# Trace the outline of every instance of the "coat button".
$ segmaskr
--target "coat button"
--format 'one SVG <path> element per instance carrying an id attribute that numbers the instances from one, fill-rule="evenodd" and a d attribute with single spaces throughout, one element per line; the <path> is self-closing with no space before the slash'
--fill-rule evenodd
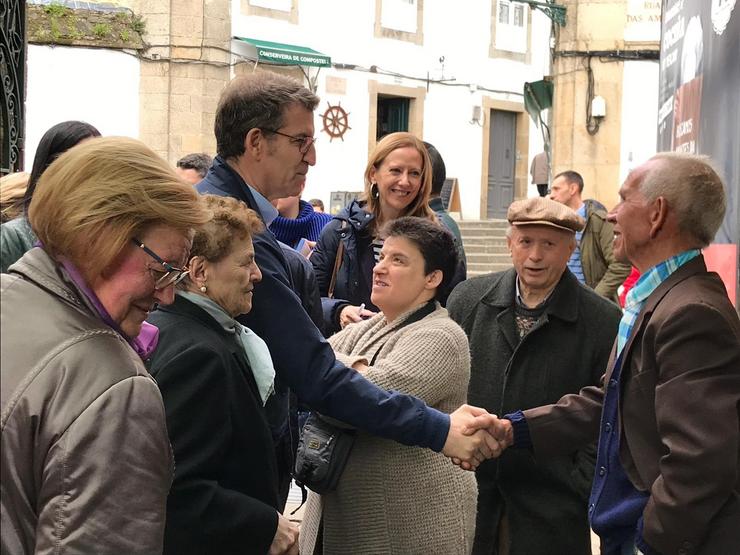
<path id="1" fill-rule="evenodd" d="M 678 555 L 687 555 L 688 553 L 689 552 L 685 549 L 682 548 L 678 550 Z"/>
<path id="2" fill-rule="evenodd" d="M 609 386 L 613 388 L 617 386 L 617 381 L 614 379 L 610 379 L 609 384 Z"/>
<path id="3" fill-rule="evenodd" d="M 592 513 L 593 513 L 594 509 L 594 504 L 590 504 L 588 510 L 589 514 Z"/>
<path id="4" fill-rule="evenodd" d="M 610 433 L 612 428 L 612 427 L 611 423 L 607 422 L 605 425 L 604 430 L 605 428 L 605 432 Z"/>
<path id="5" fill-rule="evenodd" d="M 688 541 L 684 541 L 682 545 L 682 547 L 688 550 L 692 549 L 693 545 L 692 543 Z"/>
<path id="6" fill-rule="evenodd" d="M 604 476 L 606 473 L 606 468 L 603 466 L 601 466 L 598 472 L 599 476 Z"/>

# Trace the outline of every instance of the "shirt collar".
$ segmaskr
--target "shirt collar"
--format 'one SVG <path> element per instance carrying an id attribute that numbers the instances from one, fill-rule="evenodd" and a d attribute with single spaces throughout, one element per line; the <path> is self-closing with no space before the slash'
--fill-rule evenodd
<path id="1" fill-rule="evenodd" d="M 557 285 L 550 291 L 543 301 L 536 306 L 531 308 L 526 305 L 521 297 L 519 280 L 518 275 L 515 280 L 516 300 L 519 305 L 526 308 L 530 309 L 530 310 L 539 308 L 546 304 L 550 299 L 550 298 L 557 287 Z"/>
<path id="2" fill-rule="evenodd" d="M 264 221 L 266 226 L 269 226 L 279 214 L 277 210 L 262 194 L 249 184 L 246 185 L 250 190 L 254 198 L 260 213 Z"/>
<path id="3" fill-rule="evenodd" d="M 625 308 L 631 307 L 642 304 L 658 286 L 679 268 L 700 254 L 700 249 L 690 249 L 667 259 L 646 271 L 639 279 L 633 288 L 628 292 L 625 303 Z"/>

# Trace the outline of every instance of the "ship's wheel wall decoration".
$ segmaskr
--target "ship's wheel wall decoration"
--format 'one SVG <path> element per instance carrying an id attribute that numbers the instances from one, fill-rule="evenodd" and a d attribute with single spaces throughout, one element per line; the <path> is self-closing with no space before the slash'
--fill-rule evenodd
<path id="1" fill-rule="evenodd" d="M 343 142 L 343 137 L 347 130 L 351 129 L 348 122 L 348 118 L 349 112 L 342 108 L 340 102 L 336 105 L 332 105 L 329 102 L 327 108 L 322 117 L 323 119 L 323 130 L 330 136 L 330 142 L 335 138 L 340 138 Z"/>

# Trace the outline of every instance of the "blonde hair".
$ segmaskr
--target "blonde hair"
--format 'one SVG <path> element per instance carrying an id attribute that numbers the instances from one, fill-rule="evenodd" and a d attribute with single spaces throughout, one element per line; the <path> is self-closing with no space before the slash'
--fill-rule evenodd
<path id="1" fill-rule="evenodd" d="M 138 140 L 122 137 L 93 138 L 79 144 L 63 154 L 42 174 L 29 208 L 29 218 L 32 228 L 50 255 L 67 257 L 90 279 L 100 274 L 113 263 L 134 236 L 141 236 L 152 226 L 165 225 L 185 234 L 191 233 L 192 229 L 207 222 L 210 215 L 194 188 L 179 179 L 167 162 Z"/>
<path id="2" fill-rule="evenodd" d="M 381 215 L 379 199 L 373 198 L 370 175 L 373 168 L 377 171 L 390 153 L 400 148 L 411 147 L 418 151 L 422 159 L 422 165 L 421 186 L 415 199 L 401 216 L 412 216 L 425 218 L 437 222 L 435 214 L 428 206 L 432 183 L 432 164 L 427 150 L 423 142 L 411 133 L 403 132 L 396 132 L 385 136 L 377 144 L 370 156 L 364 175 L 365 186 L 364 197 L 366 203 L 366 209 L 375 216 L 374 222 L 376 227 Z"/>
<path id="3" fill-rule="evenodd" d="M 207 223 L 196 230 L 191 251 L 191 256 L 201 256 L 211 262 L 216 262 L 230 253 L 234 239 L 250 238 L 264 230 L 264 224 L 255 211 L 248 208 L 246 204 L 234 198 L 214 195 L 203 195 L 204 204 L 212 212 L 212 219 Z"/>
<path id="4" fill-rule="evenodd" d="M 22 214 L 25 193 L 28 185 L 30 174 L 26 172 L 18 172 L 0 177 L 0 221 L 5 222 L 13 219 Z"/>

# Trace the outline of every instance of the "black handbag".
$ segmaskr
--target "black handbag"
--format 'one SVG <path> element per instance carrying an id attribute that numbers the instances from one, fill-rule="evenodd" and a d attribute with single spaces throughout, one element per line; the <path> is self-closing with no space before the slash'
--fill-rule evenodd
<path id="1" fill-rule="evenodd" d="M 319 494 L 329 493 L 335 490 L 348 460 L 356 438 L 356 431 L 340 422 L 312 412 L 304 424 L 297 448 L 294 472 L 294 479 L 299 486 L 304 486 Z M 436 306 L 435 300 L 431 300 L 405 320 L 397 329 L 421 320 L 435 310 Z M 380 345 L 370 362 L 370 366 L 373 366 L 383 345 Z"/>
<path id="2" fill-rule="evenodd" d="M 297 483 L 306 487 L 319 494 L 329 493 L 335 490 L 353 447 L 357 430 L 336 426 L 317 413 L 311 413 L 304 424 L 297 448 L 294 478 Z"/>

